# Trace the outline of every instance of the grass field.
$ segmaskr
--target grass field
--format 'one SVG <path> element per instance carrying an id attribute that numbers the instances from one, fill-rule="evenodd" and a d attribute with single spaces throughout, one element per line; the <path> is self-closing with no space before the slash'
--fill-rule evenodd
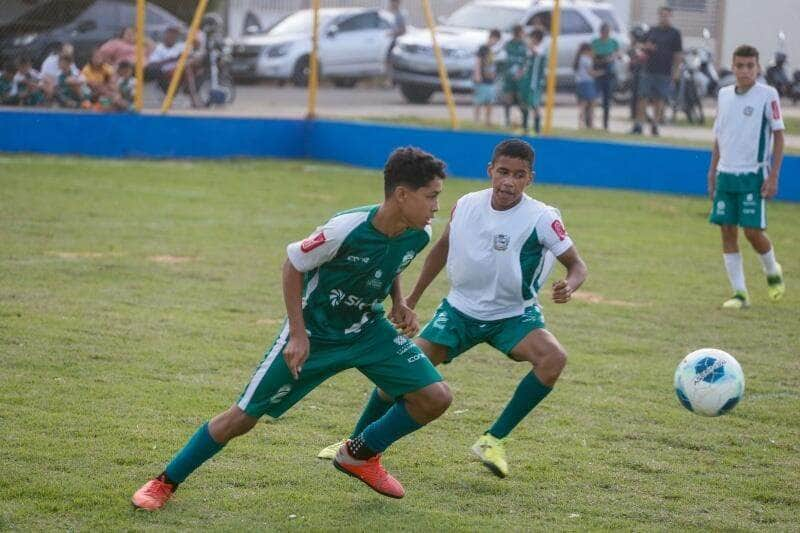
<path id="1" fill-rule="evenodd" d="M 325 383 L 282 419 L 261 423 L 189 478 L 166 510 L 153 514 L 131 511 L 130 495 L 143 481 L 157 473 L 200 423 L 233 403 L 277 331 L 283 312 L 278 272 L 287 242 L 304 236 L 337 210 L 378 201 L 382 186 L 379 172 L 308 162 L 149 162 L 33 157 L 0 157 L 0 530 L 155 530 L 466 530 L 729 529 L 784 531 L 800 529 L 800 282 L 800 204 L 770 205 L 771 232 L 790 287 L 784 301 L 770 304 L 754 253 L 744 256 L 754 306 L 746 312 L 724 312 L 717 307 L 729 293 L 715 229 L 706 223 L 706 199 L 534 185 L 535 196 L 558 207 L 591 272 L 580 299 L 565 306 L 544 305 L 549 327 L 569 350 L 569 364 L 556 390 L 510 437 L 511 477 L 500 481 L 471 458 L 468 447 L 499 413 L 526 369 L 484 346 L 442 369 L 456 397 L 444 418 L 392 447 L 384 463 L 406 485 L 407 497 L 399 502 L 379 496 L 315 458 L 316 450 L 348 434 L 371 386 L 359 373 L 350 370 Z M 721 347 L 738 357 L 748 379 L 745 399 L 731 414 L 714 420 L 693 415 L 680 406 L 672 390 L 673 369 L 685 353 L 704 346 Z M 445 215 L 459 195 L 485 186 L 479 181 L 448 179 L 441 203 Z M 436 280 L 419 307 L 424 322 L 446 290 L 446 278 Z M 408 291 L 420 267 L 420 259 L 408 269 L 404 284 Z"/>

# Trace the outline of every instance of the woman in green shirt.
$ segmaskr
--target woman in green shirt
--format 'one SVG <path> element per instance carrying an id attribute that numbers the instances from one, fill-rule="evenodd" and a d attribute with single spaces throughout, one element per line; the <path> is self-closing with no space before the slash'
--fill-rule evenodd
<path id="1" fill-rule="evenodd" d="M 610 28 L 608 23 L 603 23 L 600 28 L 600 36 L 592 41 L 591 45 L 594 58 L 594 69 L 602 73 L 595 80 L 596 86 L 602 97 L 603 119 L 603 128 L 608 131 L 609 125 L 610 106 L 616 78 L 614 70 L 614 62 L 619 53 L 619 44 L 614 38 L 610 37 Z"/>

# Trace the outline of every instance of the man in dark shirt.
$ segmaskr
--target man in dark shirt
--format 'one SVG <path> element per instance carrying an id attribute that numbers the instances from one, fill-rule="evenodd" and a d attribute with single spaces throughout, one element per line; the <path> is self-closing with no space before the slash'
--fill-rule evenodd
<path id="1" fill-rule="evenodd" d="M 658 135 L 658 124 L 663 119 L 664 107 L 665 102 L 669 99 L 672 88 L 672 82 L 677 79 L 682 55 L 682 40 L 680 32 L 671 25 L 672 8 L 664 6 L 659 9 L 659 25 L 650 29 L 643 48 L 647 51 L 648 57 L 644 72 L 640 79 L 639 96 L 636 119 L 632 134 L 642 134 L 642 126 L 646 113 L 646 104 L 648 99 L 653 107 L 652 135 Z"/>

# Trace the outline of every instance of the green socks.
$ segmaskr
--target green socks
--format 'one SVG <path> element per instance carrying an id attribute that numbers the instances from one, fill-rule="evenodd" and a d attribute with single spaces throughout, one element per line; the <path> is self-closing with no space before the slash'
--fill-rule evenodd
<path id="1" fill-rule="evenodd" d="M 204 423 L 197 431 L 166 467 L 165 472 L 170 482 L 178 484 L 184 481 L 190 474 L 225 446 L 217 443 L 211 436 L 208 427 L 208 423 Z"/>
<path id="2" fill-rule="evenodd" d="M 510 401 L 506 406 L 501 414 L 489 430 L 488 433 L 495 437 L 500 439 L 505 438 L 534 407 L 549 394 L 552 389 L 542 384 L 532 371 L 522 379 Z"/>
<path id="3" fill-rule="evenodd" d="M 374 388 L 368 402 L 364 408 L 360 417 L 350 437 L 351 439 L 361 434 L 370 424 L 383 416 L 389 409 L 393 405 L 393 401 L 386 402 L 380 395 L 377 388 Z"/>

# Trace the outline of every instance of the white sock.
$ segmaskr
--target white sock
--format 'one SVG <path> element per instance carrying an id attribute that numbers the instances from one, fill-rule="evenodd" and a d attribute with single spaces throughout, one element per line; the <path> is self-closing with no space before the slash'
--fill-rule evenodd
<path id="1" fill-rule="evenodd" d="M 742 259 L 741 254 L 737 252 L 738 253 L 723 253 L 724 261 L 729 280 L 734 291 L 737 292 L 747 292 Z"/>
<path id="2" fill-rule="evenodd" d="M 769 251 L 763 254 L 759 254 L 759 258 L 763 266 L 763 269 L 766 275 L 771 276 L 778 274 L 778 269 L 773 247 L 771 247 Z"/>

